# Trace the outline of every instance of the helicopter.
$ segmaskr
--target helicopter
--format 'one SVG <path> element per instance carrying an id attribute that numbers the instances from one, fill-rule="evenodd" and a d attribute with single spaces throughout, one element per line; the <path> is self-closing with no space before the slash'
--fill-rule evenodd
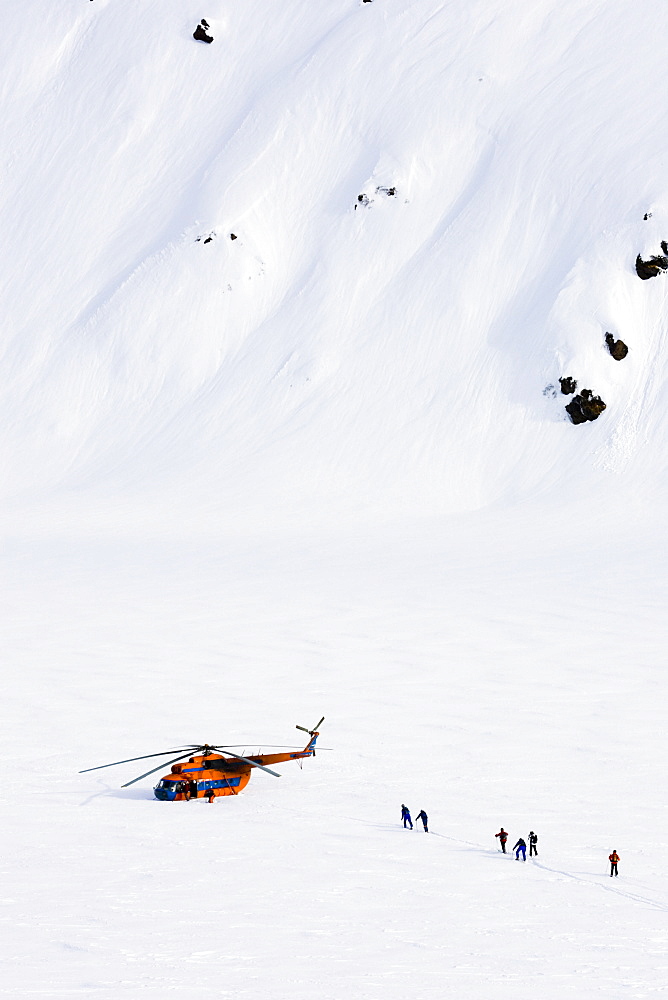
<path id="1" fill-rule="evenodd" d="M 247 757 L 236 754 L 228 747 L 207 744 L 180 748 L 185 752 L 170 761 L 165 762 L 120 786 L 125 788 L 160 770 L 171 764 L 171 771 L 162 777 L 154 789 L 154 796 L 161 801 L 188 801 L 194 798 L 212 798 L 237 794 L 248 784 L 253 768 L 258 768 L 276 777 L 282 776 L 267 765 L 315 756 L 315 745 L 319 734 L 318 729 L 324 721 L 324 716 L 312 730 L 296 725 L 297 729 L 307 733 L 310 738 L 305 748 L 296 752 L 258 755 Z M 84 773 L 139 760 L 170 755 L 176 747 L 167 751 L 146 755 L 85 769 L 78 773 Z"/>

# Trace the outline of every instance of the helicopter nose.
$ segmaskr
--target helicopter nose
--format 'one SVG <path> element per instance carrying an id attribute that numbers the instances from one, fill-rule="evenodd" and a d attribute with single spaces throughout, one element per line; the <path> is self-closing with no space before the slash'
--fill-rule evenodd
<path id="1" fill-rule="evenodd" d="M 162 801 L 171 800 L 175 800 L 175 792 L 170 789 L 159 786 L 154 787 L 154 794 L 157 799 Z"/>

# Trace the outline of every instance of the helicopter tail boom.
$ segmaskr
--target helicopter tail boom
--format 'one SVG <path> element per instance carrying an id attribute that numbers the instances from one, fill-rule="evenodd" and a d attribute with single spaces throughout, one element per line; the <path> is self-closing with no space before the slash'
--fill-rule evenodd
<path id="1" fill-rule="evenodd" d="M 324 716 L 319 722 L 317 727 L 313 730 L 309 730 L 304 727 L 299 726 L 295 727 L 309 734 L 310 739 L 303 750 L 297 750 L 291 753 L 273 754 L 260 754 L 245 759 L 249 762 L 258 766 L 285 762 L 293 760 L 301 760 L 315 755 L 315 745 L 319 735 L 318 728 L 324 720 Z"/>

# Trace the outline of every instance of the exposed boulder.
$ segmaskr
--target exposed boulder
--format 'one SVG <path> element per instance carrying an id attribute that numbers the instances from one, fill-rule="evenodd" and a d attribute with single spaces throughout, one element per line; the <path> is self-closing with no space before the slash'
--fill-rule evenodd
<path id="1" fill-rule="evenodd" d="M 580 394 L 576 395 L 570 403 L 565 408 L 570 417 L 572 423 L 577 424 L 597 419 L 606 407 L 606 405 L 599 396 L 594 396 L 591 390 L 587 389 L 583 389 Z"/>
<path id="2" fill-rule="evenodd" d="M 668 256 L 653 256 L 644 262 L 639 254 L 636 259 L 636 271 L 638 275 L 642 280 L 646 280 L 657 275 L 668 268 Z"/>
<path id="3" fill-rule="evenodd" d="M 628 347 L 621 339 L 615 340 L 614 336 L 608 332 L 605 335 L 605 341 L 608 348 L 609 352 L 614 359 L 619 361 L 624 359 L 628 353 Z"/>
<path id="4" fill-rule="evenodd" d="M 561 387 L 561 393 L 567 395 L 571 394 L 575 392 L 577 387 L 577 381 L 571 377 L 568 376 L 559 378 L 559 382 Z"/>
<path id="5" fill-rule="evenodd" d="M 375 194 L 379 195 L 383 195 L 389 198 L 397 196 L 397 188 L 393 186 L 381 186 L 383 185 L 375 187 Z M 362 193 L 357 196 L 357 200 L 355 205 L 355 209 L 364 207 L 368 207 L 373 203 L 374 199 L 365 193 Z"/>
<path id="6" fill-rule="evenodd" d="M 203 18 L 193 33 L 193 38 L 196 40 L 208 43 L 212 43 L 214 39 L 207 32 L 210 26 Z"/>

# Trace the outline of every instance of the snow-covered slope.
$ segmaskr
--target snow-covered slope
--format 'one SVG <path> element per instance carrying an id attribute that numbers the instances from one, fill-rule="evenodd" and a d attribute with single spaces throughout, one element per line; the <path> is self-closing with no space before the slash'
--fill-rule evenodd
<path id="1" fill-rule="evenodd" d="M 440 0 L 210 0 L 202 9 L 182 0 L 28 0 L 2 3 L 1 266 L 2 655 L 7 681 L 3 742 L 8 805 L 5 890 L 8 996 L 307 998 L 499 997 L 503 1000 L 648 997 L 665 989 L 664 624 L 665 611 L 666 275 L 641 282 L 633 266 L 668 240 L 667 144 L 662 96 L 668 15 L 663 7 L 591 0 L 457 3 Z M 74 775 L 81 767 L 194 741 L 282 743 L 324 713 L 324 753 L 278 780 L 259 774 L 239 799 L 166 805 L 151 798 L 150 782 L 118 791 L 135 772 Z M 575 426 L 566 418 L 560 376 L 600 394 L 607 406 L 598 421 Z M 540 862 L 522 866 L 498 855 L 493 835 L 502 823 L 514 838 L 539 831 Z M 402 832 L 397 821 L 400 802 L 429 811 L 433 836 Z M 605 348 L 606 331 L 630 346 L 620 363 Z M 610 882 L 605 860 L 614 847 L 622 856 L 620 879 Z M 215 42 L 195 43 L 191 32 L 205 16 Z"/>
<path id="2" fill-rule="evenodd" d="M 2 442 L 12 496 L 52 489 L 156 490 L 163 498 L 186 480 L 221 505 L 311 519 L 321 510 L 364 512 L 470 509 L 509 495 L 524 496 L 598 467 L 615 475 L 632 467 L 649 476 L 665 434 L 660 405 L 666 351 L 662 344 L 665 281 L 640 282 L 632 269 L 636 253 L 657 252 L 666 234 L 663 109 L 647 95 L 662 74 L 661 11 L 603 3 L 470 4 L 295 2 L 270 11 L 260 0 L 235 5 L 214 0 L 206 14 L 216 40 L 209 46 L 192 41 L 197 15 L 177 0 L 141 4 L 74 0 L 54 7 L 36 0 L 6 13 L 14 23 L 3 39 L 7 86 L 3 135 L 3 257 L 6 390 Z M 542 395 L 563 374 L 601 394 L 608 406 L 604 421 L 575 430 L 566 419 L 563 399 Z M 602 339 L 608 329 L 631 346 L 625 363 L 613 362 Z M 373 201 L 355 211 L 359 193 Z"/>

